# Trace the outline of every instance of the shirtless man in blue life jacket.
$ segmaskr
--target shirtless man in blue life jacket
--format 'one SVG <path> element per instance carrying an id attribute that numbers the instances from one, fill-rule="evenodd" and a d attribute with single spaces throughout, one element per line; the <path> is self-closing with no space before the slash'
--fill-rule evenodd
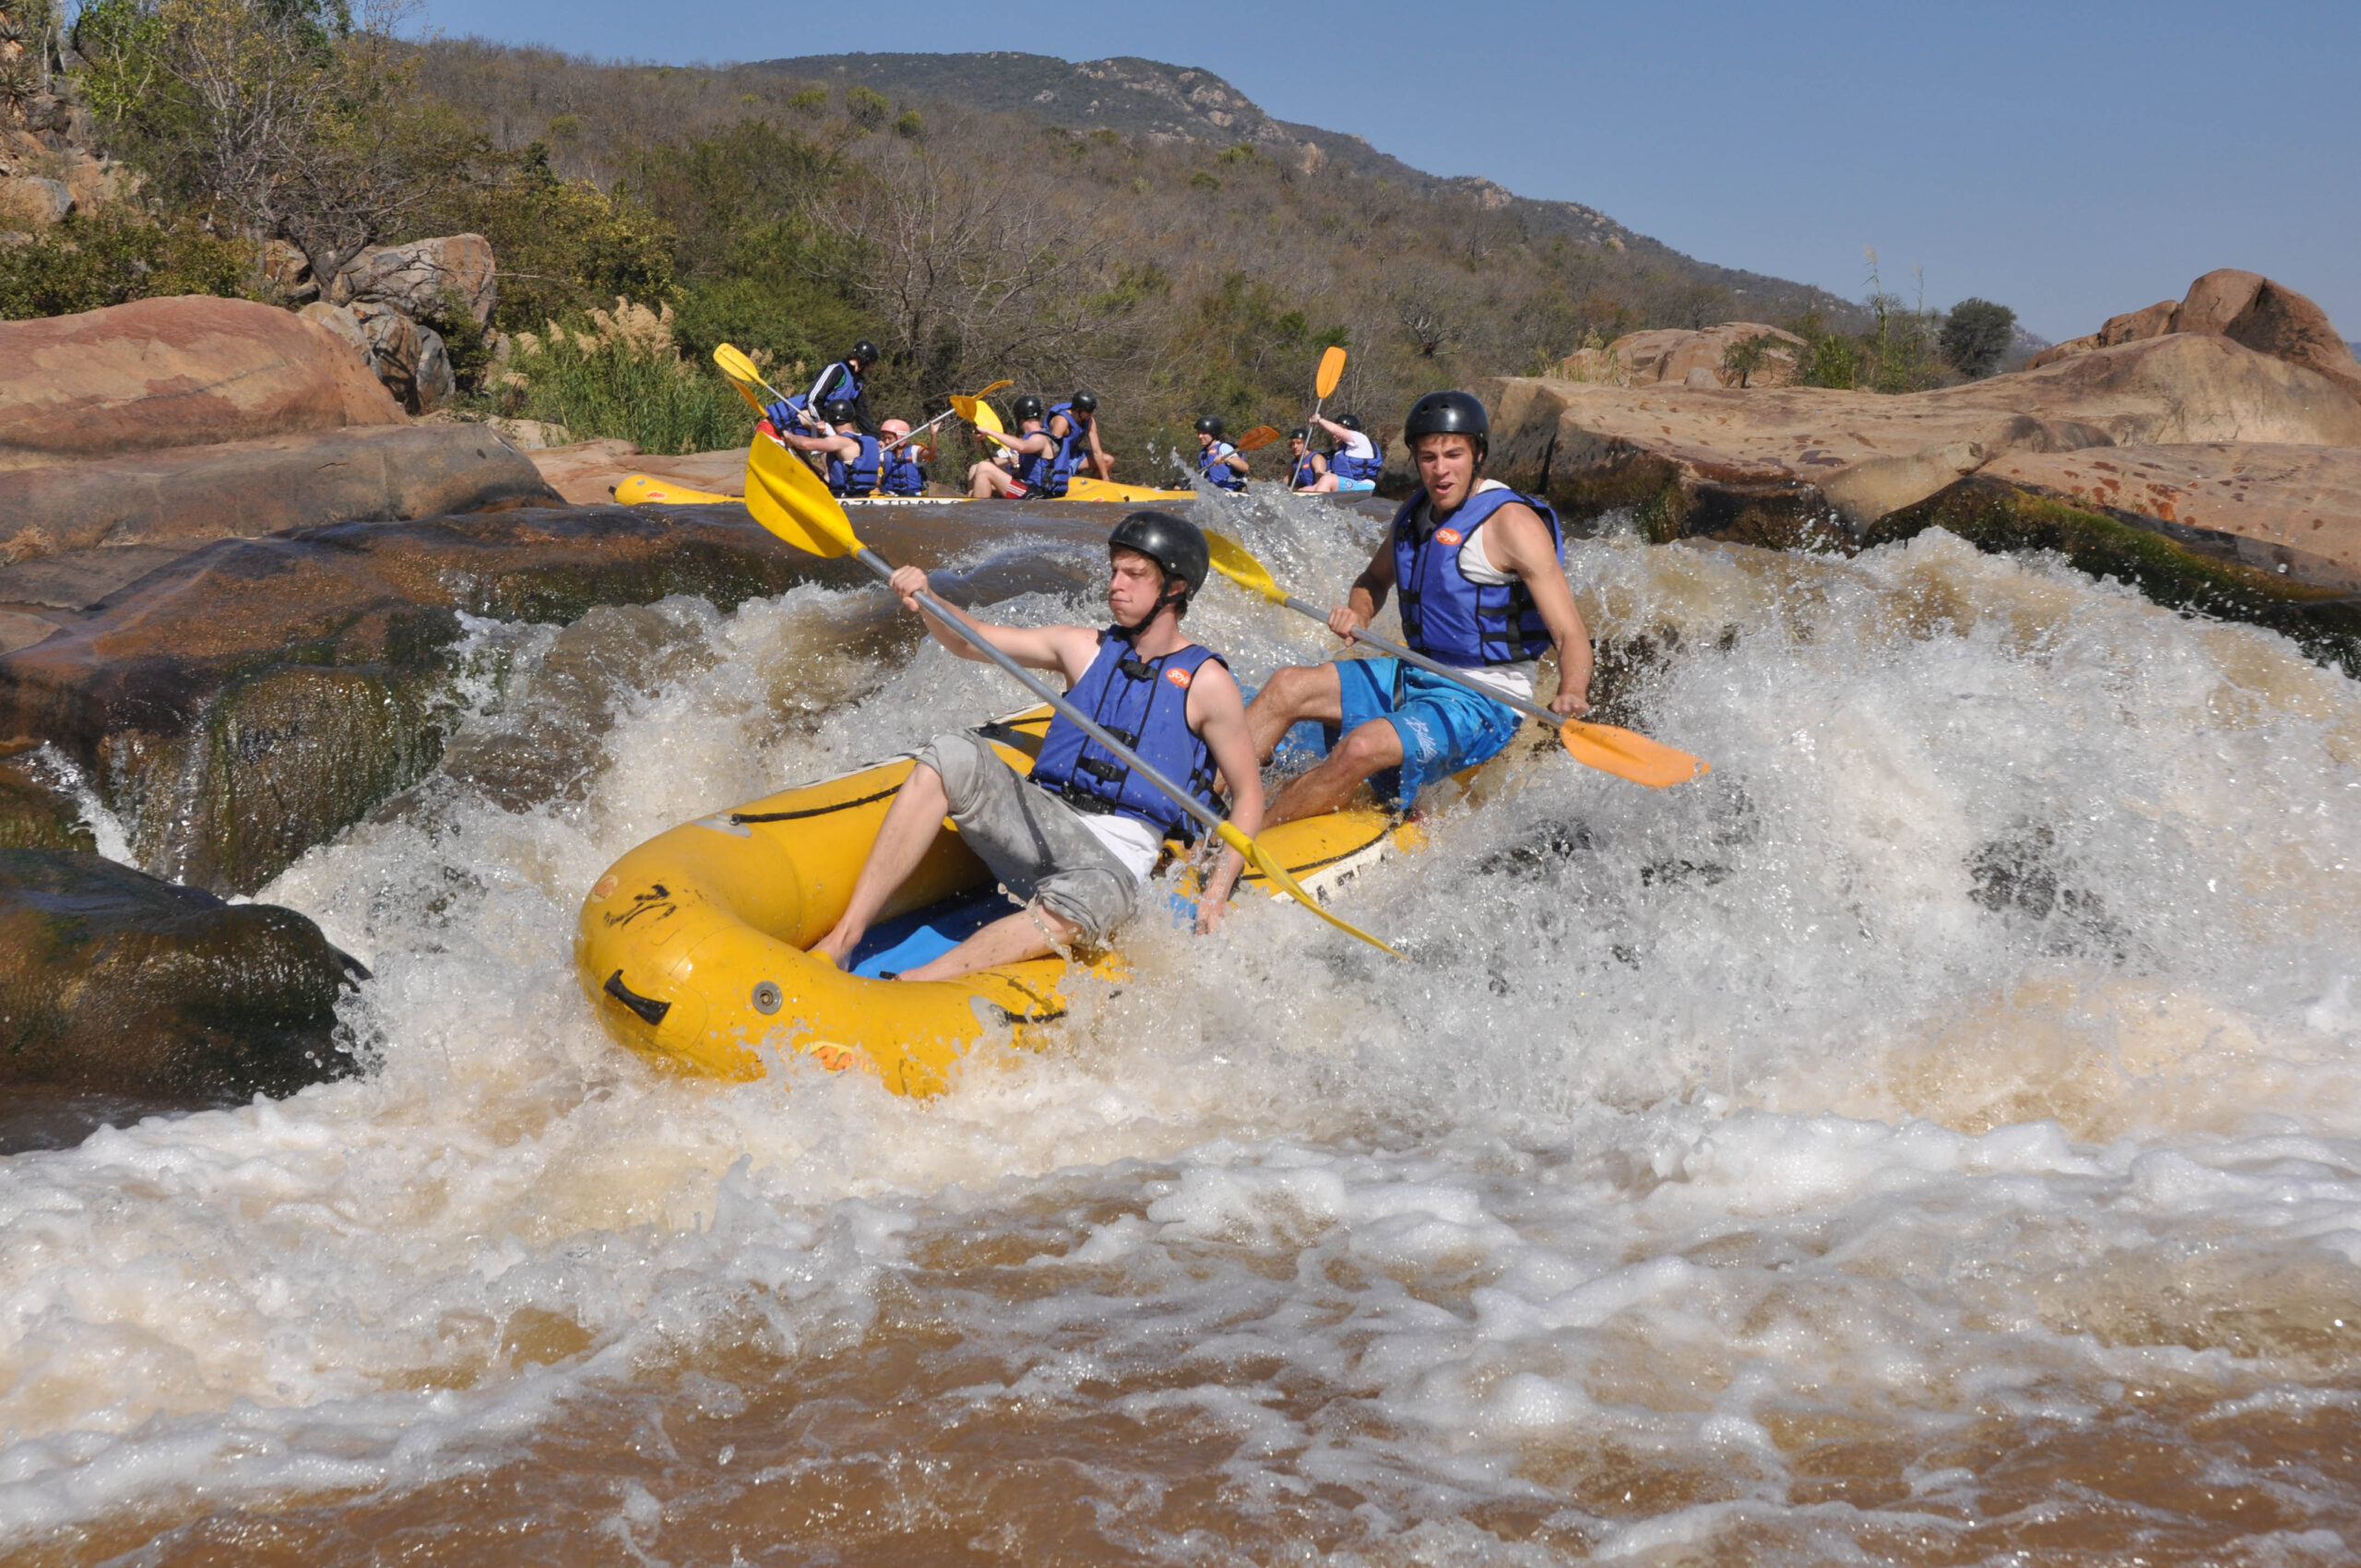
<path id="1" fill-rule="evenodd" d="M 920 438 L 914 438 L 908 422 L 897 419 L 884 421 L 882 426 L 884 468 L 879 489 L 888 496 L 923 496 L 927 479 L 923 465 L 933 457 L 933 450 Z"/>
<path id="2" fill-rule="evenodd" d="M 1060 444 L 1054 493 L 1066 494 L 1066 481 L 1086 469 L 1100 481 L 1111 481 L 1112 460 L 1100 445 L 1097 398 L 1087 389 L 1077 389 L 1069 400 L 1050 405 L 1045 429 Z"/>
<path id="3" fill-rule="evenodd" d="M 1292 465 L 1288 484 L 1292 491 L 1301 493 L 1316 493 L 1333 492 L 1335 486 L 1322 455 L 1309 449 L 1309 427 L 1298 426 L 1289 431 L 1288 438 Z"/>
<path id="4" fill-rule="evenodd" d="M 1549 710 L 1565 718 L 1584 714 L 1593 665 L 1589 636 L 1562 571 L 1562 529 L 1548 505 L 1477 476 L 1488 448 L 1489 419 L 1481 401 L 1465 392 L 1442 391 L 1421 397 L 1406 419 L 1405 442 L 1416 457 L 1422 488 L 1401 507 L 1386 537 L 1327 624 L 1348 642 L 1374 619 L 1390 592 L 1400 589 L 1405 645 L 1503 693 L 1531 701 L 1538 657 L 1555 647 L 1562 681 Z M 1319 720 L 1333 739 L 1328 757 L 1283 789 L 1267 817 L 1274 824 L 1335 810 L 1367 779 L 1406 810 L 1423 786 L 1498 755 L 1523 722 L 1516 710 L 1398 659 L 1373 658 L 1279 669 L 1260 691 L 1247 713 L 1258 759 L 1267 761 L 1288 729 L 1301 719 Z"/>
<path id="5" fill-rule="evenodd" d="M 1064 486 L 1055 470 L 1061 444 L 1045 430 L 1045 402 L 1038 394 L 1019 396 L 1011 407 L 1019 427 L 1015 435 L 978 427 L 977 434 L 998 445 L 1015 458 L 1013 470 L 989 458 L 971 466 L 968 475 L 971 498 L 1021 498 L 1033 494 L 1062 494 Z"/>
<path id="6" fill-rule="evenodd" d="M 971 731 L 938 735 L 924 749 L 888 812 L 837 925 L 810 949 L 844 968 L 886 900 L 914 871 L 948 815 L 998 882 L 1025 905 L 901 980 L 940 980 L 1077 946 L 1100 947 L 1134 911 L 1166 838 L 1196 832 L 1196 821 L 1061 715 L 1052 719 L 1029 778 L 1020 776 Z M 1075 707 L 1133 742 L 1141 758 L 1217 812 L 1216 771 L 1236 781 L 1228 817 L 1249 836 L 1260 830 L 1264 799 L 1240 693 L 1221 656 L 1191 642 L 1180 623 L 1210 568 L 1206 540 L 1194 525 L 1164 512 L 1133 512 L 1110 534 L 1107 600 L 1113 626 L 1005 627 L 962 615 L 954 627 L 918 603 L 928 578 L 918 567 L 898 568 L 890 585 L 943 647 L 967 659 L 986 659 L 969 640 L 980 636 L 1025 665 L 1062 674 Z M 1198 900 L 1200 931 L 1216 926 L 1243 862 L 1224 847 Z"/>
<path id="7" fill-rule="evenodd" d="M 1246 487 L 1249 460 L 1237 447 L 1224 440 L 1225 423 L 1217 415 L 1204 415 L 1196 421 L 1194 429 L 1200 446 L 1198 464 L 1200 477 L 1219 489 L 1241 493 Z"/>
<path id="8" fill-rule="evenodd" d="M 826 481 L 832 493 L 840 497 L 863 497 L 876 493 L 883 476 L 883 453 L 878 438 L 860 430 L 852 403 L 837 399 L 824 406 L 824 417 L 833 428 L 832 434 L 806 435 L 790 430 L 779 433 L 779 441 L 791 449 L 824 456 L 826 460 Z"/>

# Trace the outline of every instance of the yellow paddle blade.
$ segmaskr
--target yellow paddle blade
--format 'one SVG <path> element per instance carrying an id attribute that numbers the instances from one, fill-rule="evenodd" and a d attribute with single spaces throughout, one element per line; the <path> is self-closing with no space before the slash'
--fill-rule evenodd
<path id="1" fill-rule="evenodd" d="M 714 349 L 713 359 L 718 367 L 734 381 L 758 386 L 764 385 L 764 378 L 759 369 L 749 357 L 726 341 Z"/>
<path id="2" fill-rule="evenodd" d="M 1224 821 L 1216 829 L 1223 841 L 1237 850 L 1275 886 L 1280 888 L 1333 926 L 1398 957 L 1406 956 L 1381 939 L 1360 930 L 1330 912 L 1289 873 L 1264 846 L 1237 828 L 1233 824 Z"/>
<path id="3" fill-rule="evenodd" d="M 1560 740 L 1568 753 L 1585 765 L 1645 786 L 1662 788 L 1688 782 L 1711 770 L 1709 763 L 1638 733 L 1617 727 L 1569 719 L 1560 728 Z"/>
<path id="4" fill-rule="evenodd" d="M 1002 379 L 993 382 L 979 390 L 976 397 L 980 399 L 1007 389 L 1014 386 L 1013 380 Z"/>
<path id="5" fill-rule="evenodd" d="M 1347 360 L 1346 350 L 1340 346 L 1332 346 L 1324 351 L 1318 368 L 1315 384 L 1316 397 L 1323 401 L 1334 392 L 1340 380 Z"/>
<path id="6" fill-rule="evenodd" d="M 826 558 L 851 554 L 862 548 L 837 500 L 811 469 L 774 442 L 758 436 L 750 446 L 745 499 L 749 510 L 759 523 L 793 548 Z"/>
<path id="7" fill-rule="evenodd" d="M 1251 452 L 1268 445 L 1281 438 L 1280 431 L 1267 425 L 1258 425 L 1242 434 L 1235 444 L 1239 451 Z"/>
<path id="8" fill-rule="evenodd" d="M 733 388 L 753 409 L 760 414 L 767 415 L 765 405 L 747 386 L 732 378 L 726 378 Z"/>
<path id="9" fill-rule="evenodd" d="M 1234 540 L 1212 529 L 1204 529 L 1204 534 L 1208 545 L 1211 564 L 1214 568 L 1249 590 L 1275 603 L 1283 603 L 1287 596 L 1263 564 Z"/>
<path id="10" fill-rule="evenodd" d="M 955 393 L 949 396 L 949 401 L 955 416 L 970 423 L 976 422 L 980 400 L 979 397 L 970 397 Z"/>
<path id="11" fill-rule="evenodd" d="M 993 407 L 989 403 L 978 401 L 971 422 L 978 429 L 1004 434 L 1005 428 Z"/>

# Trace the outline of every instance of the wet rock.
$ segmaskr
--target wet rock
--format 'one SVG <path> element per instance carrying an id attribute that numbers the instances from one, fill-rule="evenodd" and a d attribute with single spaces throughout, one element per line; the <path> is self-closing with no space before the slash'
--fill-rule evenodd
<path id="1" fill-rule="evenodd" d="M 467 656 L 460 615 L 570 624 L 599 604 L 646 604 L 675 593 L 700 596 L 724 608 L 811 580 L 848 586 L 869 581 L 857 564 L 802 556 L 781 546 L 738 508 L 606 506 L 336 526 L 266 539 L 219 540 L 147 576 L 63 630 L 0 659 L 0 733 L 47 740 L 88 773 L 107 806 L 128 824 L 137 863 L 182 883 L 248 893 L 433 767 L 457 713 L 452 687 Z M 864 538 L 893 560 L 943 565 L 1006 530 L 1006 525 L 962 526 L 955 508 L 863 521 Z M 1026 524 L 1033 535 L 1097 545 L 1104 529 L 1064 521 Z"/>
<path id="2" fill-rule="evenodd" d="M 62 552 L 176 541 L 189 547 L 227 536 L 255 536 L 357 519 L 400 519 L 557 499 L 530 461 L 481 424 L 357 427 L 131 455 L 77 464 L 0 472 L 0 564 Z M 0 585 L 0 600 L 24 599 Z"/>
<path id="3" fill-rule="evenodd" d="M 1838 547 L 1888 512 L 1915 504 L 2006 453 L 2073 451 L 2096 445 L 2229 442 L 2361 445 L 2361 405 L 2318 374 L 2213 336 L 2170 335 L 2082 354 L 2047 367 L 1905 397 L 1791 387 L 1750 391 L 1607 386 L 1521 377 L 1477 384 L 1492 415 L 1491 474 L 1546 495 L 1575 524 L 1629 506 L 1651 537 L 1665 540 L 1703 532 L 1766 545 Z"/>
<path id="4" fill-rule="evenodd" d="M 0 848 L 0 1088 L 106 1094 L 162 1108 L 283 1094 L 350 1071 L 351 1058 L 335 1040 L 337 1002 L 345 989 L 367 975 L 357 962 L 335 949 L 310 919 L 274 905 L 229 905 L 207 892 L 173 885 L 90 853 L 65 849 Z"/>
<path id="5" fill-rule="evenodd" d="M 29 468 L 181 446 L 253 440 L 303 432 L 403 422 L 402 410 L 333 335 L 291 313 L 251 302 L 188 296 L 148 300 L 67 316 L 0 323 L 0 469 Z"/>
<path id="6" fill-rule="evenodd" d="M 1965 477 L 1935 495 L 1888 516 L 1873 525 L 1863 542 L 1873 546 L 1911 537 L 1928 527 L 1941 527 L 1992 552 L 2058 552 L 2080 570 L 2130 584 L 2158 604 L 2267 626 L 2286 636 L 2312 657 L 2361 679 L 2361 595 L 2337 586 L 2315 584 L 2273 560 L 2248 538 L 2070 498 L 1985 472 Z"/>
<path id="7" fill-rule="evenodd" d="M 26 740 L 0 742 L 0 849 L 36 848 L 95 851 L 94 837 L 77 800 L 62 787 L 51 769 L 42 766 L 42 758 L 36 742 Z"/>

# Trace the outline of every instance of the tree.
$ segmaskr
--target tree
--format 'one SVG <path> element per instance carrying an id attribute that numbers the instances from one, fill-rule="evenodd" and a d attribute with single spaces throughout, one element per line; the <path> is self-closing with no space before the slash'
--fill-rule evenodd
<path id="1" fill-rule="evenodd" d="M 1949 315 L 1940 335 L 1939 349 L 1945 362 L 1971 378 L 1982 378 L 1993 374 L 2013 341 L 2016 317 L 2011 308 L 1978 298 L 1961 301 Z"/>

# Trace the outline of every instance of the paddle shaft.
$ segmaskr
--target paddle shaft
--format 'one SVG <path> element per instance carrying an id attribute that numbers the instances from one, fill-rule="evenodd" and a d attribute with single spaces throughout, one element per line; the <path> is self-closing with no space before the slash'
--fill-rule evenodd
<path id="1" fill-rule="evenodd" d="M 971 627 L 961 617 L 928 592 L 914 596 L 945 624 L 960 629 L 961 636 L 1105 748 L 1126 763 L 1131 769 L 1175 802 L 1210 831 L 1219 835 L 1226 819 L 1186 792 L 1104 729 L 1080 712 L 1060 694 Z M 857 557 L 881 578 L 890 581 L 894 568 L 865 545 L 858 550 Z"/>
<path id="2" fill-rule="evenodd" d="M 1554 728 L 1568 723 L 1568 716 L 1558 715 L 1538 705 L 1519 699 L 1467 677 L 1465 673 L 1363 630 L 1357 631 L 1353 638 L 1382 654 L 1404 660 L 1513 708 Z M 1281 601 L 1287 607 L 1325 624 L 1328 613 L 1293 595 L 1287 595 Z"/>
<path id="3" fill-rule="evenodd" d="M 1320 410 L 1324 405 L 1324 398 L 1316 398 L 1314 410 L 1311 417 L 1312 423 L 1306 425 L 1305 457 L 1311 456 L 1311 437 L 1312 430 L 1320 416 Z M 1299 473 L 1302 458 L 1294 459 L 1294 466 L 1290 472 L 1288 486 L 1290 493 L 1296 492 L 1295 476 Z"/>

